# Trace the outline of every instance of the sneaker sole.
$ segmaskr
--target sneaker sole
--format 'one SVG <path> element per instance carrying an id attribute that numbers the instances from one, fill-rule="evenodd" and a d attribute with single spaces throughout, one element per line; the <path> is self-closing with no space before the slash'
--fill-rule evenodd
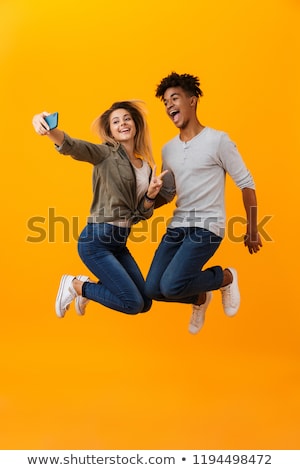
<path id="1" fill-rule="evenodd" d="M 56 298 L 55 307 L 56 314 L 59 318 L 63 318 L 65 315 L 66 311 L 62 311 L 61 306 L 61 300 L 64 289 L 64 288 L 68 275 L 63 275 L 60 282 L 58 293 Z M 68 309 L 69 308 L 65 309 L 68 310 Z"/>

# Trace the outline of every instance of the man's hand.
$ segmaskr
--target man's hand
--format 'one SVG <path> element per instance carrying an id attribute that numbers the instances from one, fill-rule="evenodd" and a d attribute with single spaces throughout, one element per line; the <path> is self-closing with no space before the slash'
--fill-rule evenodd
<path id="1" fill-rule="evenodd" d="M 246 233 L 244 237 L 244 243 L 245 247 L 247 247 L 250 254 L 257 253 L 260 249 L 262 246 L 262 244 L 260 236 L 258 232 L 254 232 L 256 233 Z"/>

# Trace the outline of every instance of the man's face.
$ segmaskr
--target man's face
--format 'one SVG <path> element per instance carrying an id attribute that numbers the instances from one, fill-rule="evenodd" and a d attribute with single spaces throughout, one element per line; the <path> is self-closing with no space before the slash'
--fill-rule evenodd
<path id="1" fill-rule="evenodd" d="M 164 94 L 163 98 L 163 102 L 165 106 L 166 112 L 177 128 L 183 129 L 187 126 L 191 119 L 195 117 L 195 112 L 196 108 L 195 103 L 196 96 L 188 96 L 184 90 L 180 87 L 173 87 L 167 89 Z"/>

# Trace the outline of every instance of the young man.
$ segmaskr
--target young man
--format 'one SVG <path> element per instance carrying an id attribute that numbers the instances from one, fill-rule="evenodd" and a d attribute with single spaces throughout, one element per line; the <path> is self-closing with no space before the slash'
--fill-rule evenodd
<path id="1" fill-rule="evenodd" d="M 262 245 L 257 229 L 257 205 L 254 182 L 237 149 L 226 133 L 202 125 L 197 118 L 197 103 L 202 94 L 198 77 L 187 74 L 178 74 L 174 72 L 162 79 L 156 90 L 156 96 L 163 101 L 168 116 L 179 130 L 179 134 L 165 145 L 162 152 L 163 170 L 168 170 L 160 193 L 155 202 L 156 208 L 170 201 L 177 195 L 176 209 L 153 259 L 146 281 L 146 294 L 157 301 L 188 303 L 193 304 L 189 330 L 193 334 L 198 333 L 204 323 L 206 310 L 212 298 L 212 291 L 220 289 L 224 311 L 229 317 L 237 313 L 240 303 L 237 271 L 231 267 L 223 269 L 220 265 L 202 269 L 220 246 L 225 230 L 225 212 L 224 193 L 226 172 L 241 190 L 247 218 L 247 227 L 244 243 L 250 253 L 257 253 Z"/>

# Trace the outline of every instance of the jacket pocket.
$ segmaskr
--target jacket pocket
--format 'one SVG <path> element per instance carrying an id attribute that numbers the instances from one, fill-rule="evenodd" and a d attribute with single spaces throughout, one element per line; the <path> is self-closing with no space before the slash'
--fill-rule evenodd
<path id="1" fill-rule="evenodd" d="M 129 163 L 125 162 L 124 163 L 119 161 L 117 164 L 118 165 L 118 169 L 120 176 L 121 180 L 134 181 L 134 176 L 133 171 Z"/>

